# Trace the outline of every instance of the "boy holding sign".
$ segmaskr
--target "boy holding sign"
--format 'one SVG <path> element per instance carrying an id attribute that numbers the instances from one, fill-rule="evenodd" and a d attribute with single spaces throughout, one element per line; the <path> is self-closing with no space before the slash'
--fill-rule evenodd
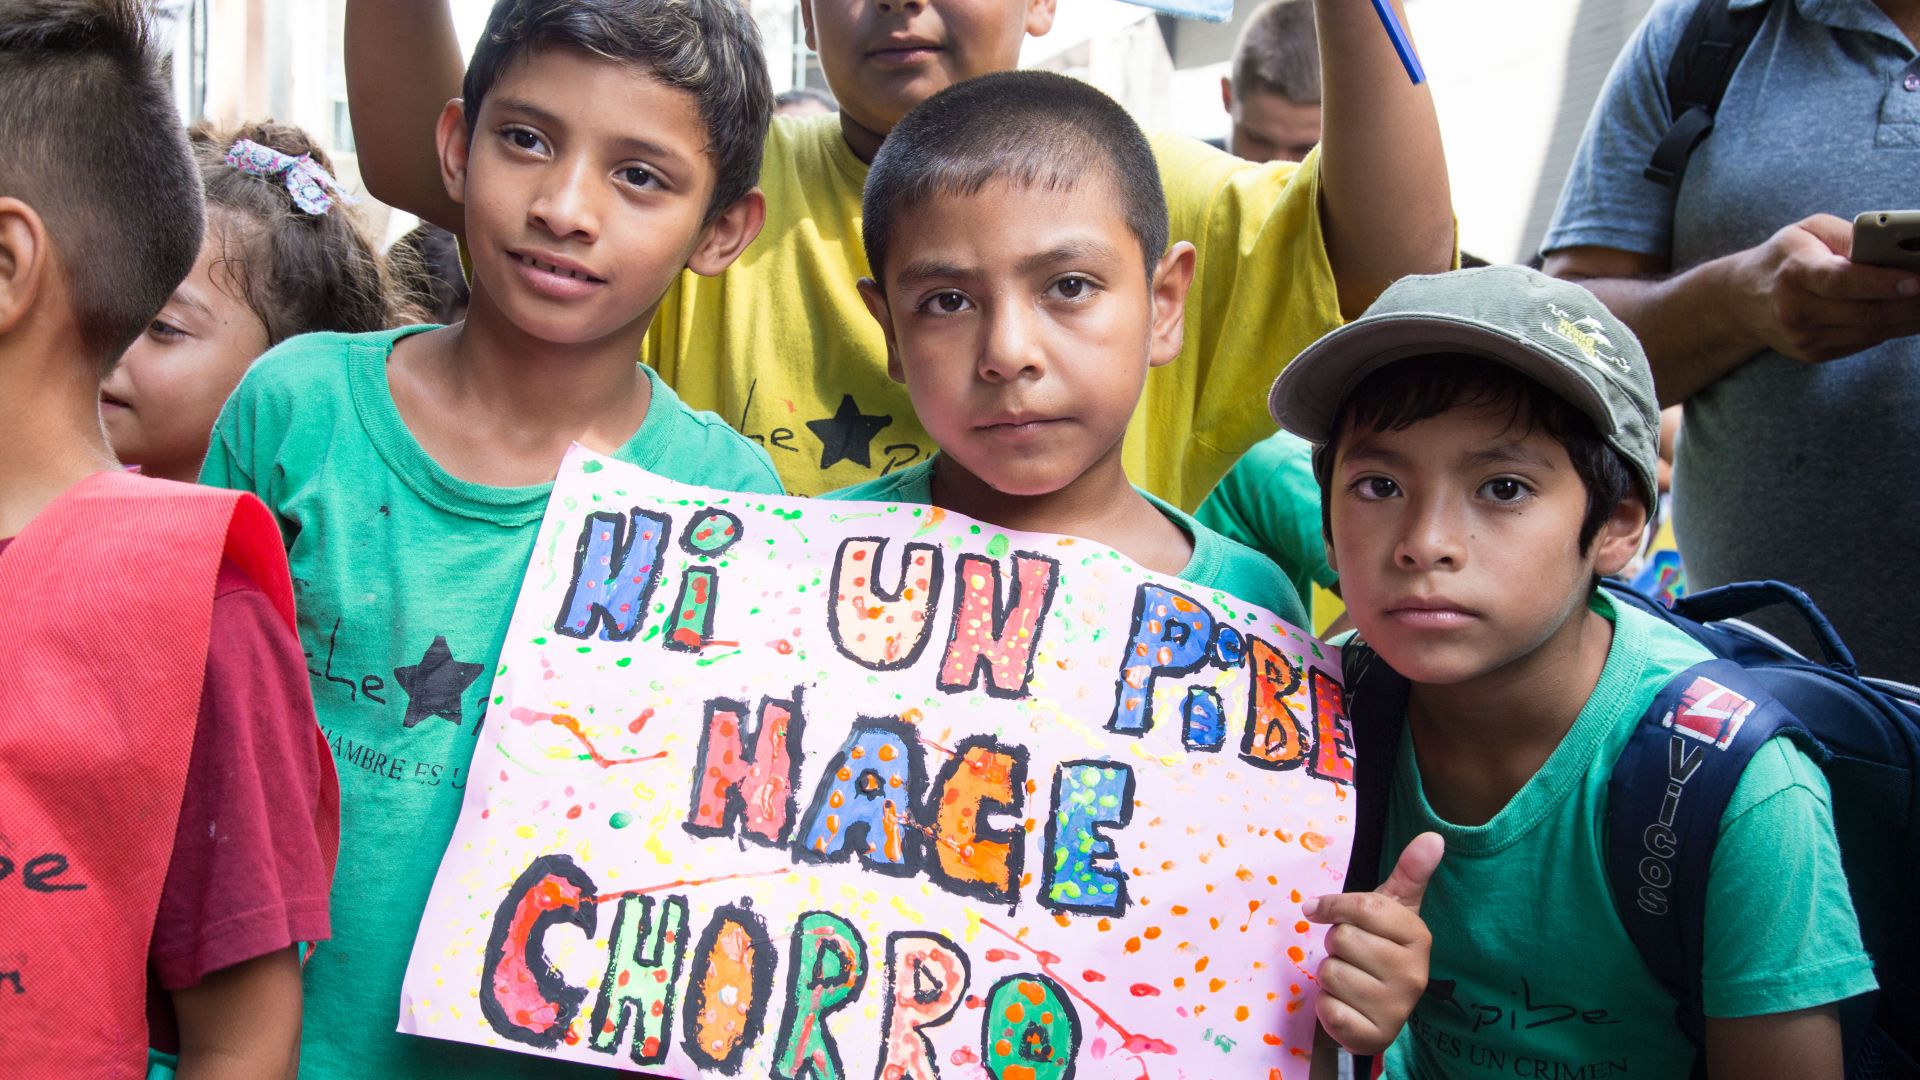
<path id="1" fill-rule="evenodd" d="M 693 411 L 634 357 L 662 295 L 683 269 L 710 274 L 728 266 L 760 229 L 763 202 L 755 184 L 772 100 L 758 31 L 733 0 L 504 0 L 495 7 L 466 77 L 465 95 L 441 111 L 438 143 L 447 195 L 462 208 L 473 274 L 470 306 L 463 324 L 352 335 L 316 334 L 288 341 L 256 363 L 220 417 L 202 480 L 259 493 L 278 517 L 301 592 L 300 624 L 320 718 L 342 772 L 344 846 L 334 898 L 335 947 L 317 953 L 308 969 L 303 1075 L 310 1078 L 563 1076 L 566 1067 L 395 1035 L 402 975 L 438 861 L 454 826 L 511 611 L 560 460 L 574 441 L 674 479 L 728 490 L 779 491 L 766 455 L 714 416 Z"/>
<path id="2" fill-rule="evenodd" d="M 1067 534 L 1100 542 L 1147 567 L 1260 604 L 1299 626 L 1306 620 L 1292 586 L 1269 561 L 1129 483 L 1121 448 L 1149 370 L 1172 362 L 1182 349 L 1184 298 L 1194 270 L 1194 248 L 1185 242 L 1168 245 L 1168 220 L 1158 172 L 1146 139 L 1120 106 L 1084 83 L 1042 72 L 1006 72 L 975 79 L 934 96 L 897 124 L 875 158 L 865 192 L 864 241 L 876 277 L 860 281 L 860 290 L 886 338 L 889 373 L 904 384 L 939 451 L 922 463 L 834 494 L 838 498 L 930 504 L 1010 529 Z M 1423 840 L 1410 845 L 1402 866 L 1380 895 L 1330 898 L 1311 904 L 1310 918 L 1350 924 L 1329 935 L 1318 1015 L 1327 1031 L 1352 1050 L 1375 1052 L 1393 1039 L 1425 983 L 1427 934 L 1416 912 L 1440 845 Z"/>
<path id="3" fill-rule="evenodd" d="M 1686 1075 L 1696 1062 L 1671 996 L 1651 976 L 1616 913 L 1607 871 L 1609 781 L 1616 761 L 1658 693 L 1693 678 L 1673 704 L 1673 775 L 1648 778 L 1681 800 L 1697 754 L 1714 754 L 1731 742 L 1754 703 L 1687 671 L 1710 654 L 1671 625 L 1612 601 L 1597 585 L 1636 554 L 1656 483 L 1659 416 L 1647 361 L 1633 335 L 1585 290 L 1518 267 L 1495 267 L 1405 280 L 1389 288 L 1366 316 L 1308 349 L 1274 385 L 1270 405 L 1279 422 L 1316 445 L 1330 553 L 1360 639 L 1344 647 L 1355 732 L 1407 730 L 1395 757 L 1370 778 L 1386 785 L 1384 851 L 1418 832 L 1439 831 L 1450 849 L 1422 909 L 1434 928 L 1433 981 L 1386 1058 L 1391 1076 Z M 1721 822 L 1707 891 L 1702 963 L 1705 1071 L 1717 1077 L 1839 1077 L 1842 1049 L 1835 1003 L 1874 988 L 1839 859 L 1826 778 L 1794 743 L 1775 737 L 1753 754 Z M 1648 864 L 1675 849 L 1648 830 Z M 1531 916 L 1551 897 L 1552 918 Z"/>

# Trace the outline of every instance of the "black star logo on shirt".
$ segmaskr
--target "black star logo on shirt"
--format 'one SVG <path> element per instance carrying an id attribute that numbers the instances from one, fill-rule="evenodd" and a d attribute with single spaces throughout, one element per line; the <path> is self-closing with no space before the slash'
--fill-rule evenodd
<path id="1" fill-rule="evenodd" d="M 864 415 L 850 394 L 845 394 L 834 415 L 830 418 L 806 421 L 807 425 L 822 442 L 821 468 L 826 469 L 842 460 L 850 460 L 863 467 L 871 467 L 870 444 L 876 434 L 891 423 L 891 415 Z"/>
<path id="2" fill-rule="evenodd" d="M 410 696 L 402 726 L 409 728 L 432 716 L 443 717 L 458 726 L 462 719 L 462 698 L 466 690 L 482 671 L 482 664 L 462 662 L 454 658 L 443 635 L 437 635 L 418 664 L 393 668 L 394 679 Z"/>

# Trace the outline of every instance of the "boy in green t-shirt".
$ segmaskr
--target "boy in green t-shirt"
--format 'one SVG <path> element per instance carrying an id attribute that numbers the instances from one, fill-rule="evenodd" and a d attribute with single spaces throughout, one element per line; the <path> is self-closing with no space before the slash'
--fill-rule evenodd
<path id="1" fill-rule="evenodd" d="M 308 963 L 301 1071 L 309 1079 L 600 1076 L 602 1071 L 395 1034 L 402 976 L 440 856 L 457 818 L 506 628 L 559 462 L 574 441 L 678 480 L 720 488 L 776 493 L 780 486 L 764 452 L 711 415 L 692 411 L 635 356 L 658 302 L 681 268 L 713 274 L 733 260 L 759 230 L 763 206 L 755 183 L 772 97 L 756 29 L 734 0 L 504 0 L 494 10 L 465 87 L 439 118 L 441 165 L 449 195 L 463 208 L 472 268 L 471 303 L 464 323 L 357 335 L 319 334 L 289 340 L 256 363 L 220 416 L 202 480 L 256 492 L 278 516 L 289 550 L 317 712 L 334 753 L 342 788 L 342 844 L 333 893 L 334 936 Z"/>
<path id="2" fill-rule="evenodd" d="M 1151 569 L 1262 605 L 1300 626 L 1305 616 L 1290 584 L 1267 559 L 1129 484 L 1120 451 L 1148 369 L 1172 362 L 1182 349 L 1184 296 L 1194 267 L 1191 244 L 1168 244 L 1165 204 L 1148 141 L 1120 106 L 1088 85 L 1051 73 L 1003 71 L 936 94 L 897 125 L 875 159 L 864 198 L 865 247 L 877 276 L 859 285 L 886 338 L 889 365 L 940 449 L 928 460 L 829 496 L 931 504 L 1006 528 L 1068 534 L 1100 542 Z M 1309 917 L 1350 924 L 1329 935 L 1319 1015 L 1326 1030 L 1341 1043 L 1366 1053 L 1387 1045 L 1425 984 L 1426 933 L 1418 917 L 1420 891 L 1439 853 L 1430 837 L 1415 845 L 1380 897 L 1331 897 Z"/>
<path id="3" fill-rule="evenodd" d="M 1405 730 L 1394 766 L 1384 843 L 1435 830 L 1448 846 L 1421 910 L 1433 933 L 1432 981 L 1386 1059 L 1393 1076 L 1687 1076 L 1696 1054 L 1675 1020 L 1676 1003 L 1646 969 L 1615 912 L 1605 864 L 1608 780 L 1619 755 L 1656 693 L 1708 652 L 1665 622 L 1610 602 L 1597 580 L 1620 569 L 1637 550 L 1656 482 L 1659 419 L 1648 364 L 1635 338 L 1587 291 L 1520 267 L 1497 267 L 1405 280 L 1389 288 L 1366 316 L 1308 348 L 1273 386 L 1274 418 L 1311 442 L 1326 504 L 1329 554 L 1363 647 L 1409 683 Z M 1706 1073 L 1719 1077 L 1840 1077 L 1843 1059 L 1835 1003 L 1875 987 L 1838 857 L 1826 779 L 1794 743 L 1774 738 L 1753 757 L 1722 820 L 1707 891 L 1703 968 Z"/>
<path id="4" fill-rule="evenodd" d="M 643 356 L 687 401 L 718 413 L 767 448 L 791 492 L 815 494 L 889 473 L 924 459 L 934 447 L 901 388 L 887 379 L 885 344 L 853 285 L 873 272 L 862 255 L 860 194 L 870 161 L 898 119 L 935 92 L 969 78 L 1017 67 L 1024 38 L 1047 33 L 1054 20 L 1055 0 L 922 0 L 880 5 L 868 0 L 809 0 L 800 6 L 808 41 L 842 110 L 835 116 L 776 121 L 769 132 L 763 179 L 769 224 L 755 246 L 723 275 L 682 274 L 657 313 Z M 1149 375 L 1131 426 L 1126 465 L 1147 490 L 1190 510 L 1246 449 L 1273 430 L 1252 385 L 1264 385 L 1299 349 L 1359 311 L 1393 279 L 1448 268 L 1454 239 L 1447 174 L 1430 93 L 1408 81 L 1369 0 L 1314 0 L 1322 53 L 1325 122 L 1322 146 L 1303 163 L 1251 164 L 1180 135 L 1164 133 L 1150 139 L 1166 194 L 1173 237 L 1196 245 L 1182 359 Z M 349 100 L 367 183 L 379 198 L 457 231 L 460 216 L 441 191 L 430 152 L 430 118 L 458 88 L 459 58 L 446 0 L 349 0 L 346 43 Z"/>

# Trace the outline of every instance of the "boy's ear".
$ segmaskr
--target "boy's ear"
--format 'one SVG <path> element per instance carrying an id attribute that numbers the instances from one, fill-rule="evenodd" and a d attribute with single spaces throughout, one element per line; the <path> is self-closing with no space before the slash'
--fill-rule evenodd
<path id="1" fill-rule="evenodd" d="M 904 374 L 889 306 L 881 286 L 873 278 L 863 277 L 856 284 L 869 312 L 881 327 L 886 344 L 888 374 L 895 382 L 904 383 Z"/>
<path id="2" fill-rule="evenodd" d="M 1026 16 L 1024 28 L 1028 35 L 1036 37 L 1043 36 L 1050 31 L 1055 19 L 1057 0 L 1026 0 Z"/>
<path id="3" fill-rule="evenodd" d="M 701 276 L 714 276 L 727 269 L 759 234 L 765 221 L 765 199 L 761 189 L 755 187 L 725 208 L 705 226 L 687 262 L 687 267 Z"/>
<path id="4" fill-rule="evenodd" d="M 1623 498 L 1603 524 L 1595 538 L 1596 550 L 1594 571 L 1602 576 L 1609 576 L 1617 573 L 1625 567 L 1639 551 L 1649 517 L 1647 507 L 1640 494 L 1631 494 Z"/>
<path id="5" fill-rule="evenodd" d="M 51 264 L 51 248 L 43 220 L 31 206 L 18 198 L 0 197 L 0 334 L 12 333 L 32 309 Z"/>
<path id="6" fill-rule="evenodd" d="M 1224 74 L 1221 78 L 1221 86 L 1223 109 L 1231 115 L 1234 108 L 1234 98 L 1231 77 Z"/>
<path id="7" fill-rule="evenodd" d="M 1184 307 L 1195 269 L 1195 249 L 1191 243 L 1180 241 L 1172 245 L 1156 264 L 1150 284 L 1151 300 L 1151 325 L 1150 366 L 1161 366 L 1174 360 L 1181 351 L 1184 340 Z"/>
<path id="8" fill-rule="evenodd" d="M 463 99 L 453 98 L 444 105 L 436 125 L 436 137 L 441 176 L 446 191 L 454 202 L 464 205 L 464 193 L 471 143 L 471 132 L 466 122 Z"/>
<path id="9" fill-rule="evenodd" d="M 803 27 L 805 43 L 810 51 L 818 52 L 815 34 L 814 18 L 812 8 L 812 0 L 801 0 L 799 6 Z"/>

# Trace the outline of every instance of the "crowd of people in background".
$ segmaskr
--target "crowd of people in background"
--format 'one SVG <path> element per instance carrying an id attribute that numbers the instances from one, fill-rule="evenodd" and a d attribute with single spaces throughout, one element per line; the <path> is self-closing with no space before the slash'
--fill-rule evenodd
<path id="1" fill-rule="evenodd" d="M 1319 977 L 1316 1076 L 1377 1055 L 1387 1076 L 1512 1076 L 1492 1055 L 1586 1076 L 1602 1062 L 1644 1076 L 1837 1077 L 1861 1055 L 1848 1004 L 1909 992 L 1860 930 L 1820 747 L 1769 737 L 1726 796 L 1690 1003 L 1647 971 L 1616 914 L 1606 855 L 1611 770 L 1645 713 L 1710 656 L 1698 642 L 1597 584 L 1632 571 L 1669 506 L 1689 589 L 1777 578 L 1809 593 L 1870 676 L 1920 683 L 1920 622 L 1911 617 L 1920 458 L 1920 272 L 1851 260 L 1853 215 L 1907 207 L 1920 148 L 1920 0 L 1658 0 L 1607 78 L 1535 267 L 1487 266 L 1459 252 L 1440 131 L 1428 87 L 1410 81 L 1367 0 L 1270 0 L 1249 17 L 1220 90 L 1231 128 L 1223 146 L 1147 131 L 1090 85 L 1016 68 L 1022 40 L 1050 29 L 1055 0 L 815 0 L 800 7 L 828 89 L 772 93 L 758 29 L 735 0 L 498 0 L 473 55 L 461 56 L 444 4 L 347 0 L 348 101 L 368 191 L 422 223 L 383 252 L 315 139 L 276 121 L 182 126 L 134 0 L 0 0 L 0 669 L 0 970 L 30 941 L 37 969 L 0 980 L 0 1076 L 584 1078 L 583 1069 L 395 1032 L 402 972 L 463 788 L 331 767 L 342 741 L 455 776 L 467 763 L 555 471 L 573 444 L 709 489 L 933 505 L 1002 527 L 1096 540 L 1146 568 L 1254 603 L 1379 665 L 1365 682 L 1349 662 L 1350 713 L 1379 750 L 1374 861 L 1300 917 L 1333 925 Z M 1649 170 L 1685 109 L 1672 76 L 1707 15 L 1755 26 L 1677 171 Z M 1488 1025 L 1480 1002 L 1568 1002 L 1572 1023 Z M 1803 618 L 1782 607 L 1752 617 L 1789 646 L 1820 655 Z M 85 1008 L 20 991 L 32 974 L 101 988 Z M 1873 1029 L 1874 1061 L 1911 1063 L 1912 1035 Z M 110 837 L 71 838 L 73 816 L 123 823 Z M 59 868 L 25 869 L 58 836 Z"/>

